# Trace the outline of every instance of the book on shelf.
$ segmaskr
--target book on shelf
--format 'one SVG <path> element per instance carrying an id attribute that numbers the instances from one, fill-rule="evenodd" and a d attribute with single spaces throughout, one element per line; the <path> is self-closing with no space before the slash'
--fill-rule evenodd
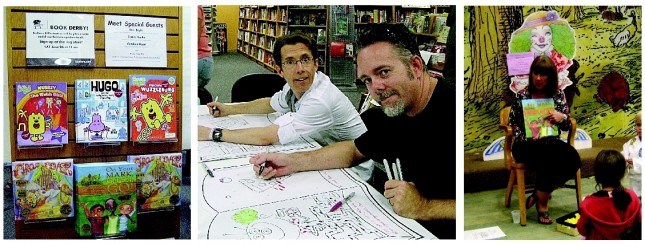
<path id="1" fill-rule="evenodd" d="M 105 142 L 119 142 L 128 140 L 127 92 L 125 79 L 80 79 L 75 81 L 75 97 L 76 143 Z"/>
<path id="2" fill-rule="evenodd" d="M 175 76 L 153 75 L 130 75 L 130 85 L 129 89 L 130 99 L 130 140 L 142 142 L 145 141 L 159 141 L 177 139 L 177 131 L 178 123 L 176 109 L 176 96 L 177 81 Z"/>
<path id="3" fill-rule="evenodd" d="M 68 143 L 67 93 L 67 83 L 63 82 L 16 82 L 16 113 L 17 135 L 16 140 L 18 146 L 38 146 L 61 145 Z"/>
<path id="4" fill-rule="evenodd" d="M 165 153 L 163 154 L 133 155 L 127 156 L 127 161 L 136 164 L 137 204 L 137 209 L 141 212 L 167 208 L 180 205 L 181 201 L 180 193 L 182 174 L 182 153 Z"/>
<path id="5" fill-rule="evenodd" d="M 78 212 L 75 219 L 75 230 L 81 236 L 92 236 L 98 238 L 102 238 L 114 236 L 122 236 L 137 230 L 136 187 L 136 166 L 134 163 L 122 162 L 108 162 L 104 163 L 87 163 L 74 165 L 74 180 L 76 187 L 76 208 Z"/>
<path id="6" fill-rule="evenodd" d="M 526 138 L 538 139 L 549 136 L 559 136 L 559 129 L 557 125 L 551 123 L 547 117 L 550 113 L 555 111 L 554 100 L 551 98 L 545 98 L 543 99 L 524 99 L 521 101 L 522 105 L 524 122 Z"/>
<path id="7" fill-rule="evenodd" d="M 53 159 L 49 160 L 21 161 L 12 162 L 11 172 L 13 183 L 14 216 L 15 220 L 20 220 L 33 221 L 74 217 L 73 159 Z"/>

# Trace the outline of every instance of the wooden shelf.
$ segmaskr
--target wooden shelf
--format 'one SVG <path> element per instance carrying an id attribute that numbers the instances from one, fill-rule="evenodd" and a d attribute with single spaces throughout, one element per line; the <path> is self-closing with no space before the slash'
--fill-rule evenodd
<path id="1" fill-rule="evenodd" d="M 82 143 L 75 143 L 74 109 L 75 79 L 128 79 L 129 75 L 139 73 L 154 75 L 171 75 L 177 78 L 177 95 L 175 103 L 177 108 L 184 107 L 182 96 L 182 86 L 192 82 L 183 80 L 183 67 L 181 61 L 173 61 L 171 56 L 183 56 L 182 40 L 183 32 L 181 28 L 182 14 L 181 7 L 70 7 L 45 7 L 25 6 L 23 7 L 7 7 L 7 40 L 15 40 L 7 45 L 7 65 L 8 95 L 5 102 L 11 122 L 4 130 L 17 132 L 15 98 L 16 92 L 15 85 L 16 81 L 44 81 L 57 80 L 67 82 L 68 110 L 68 130 L 69 142 L 60 148 L 21 150 L 17 148 L 15 135 L 10 137 L 11 151 L 11 161 L 35 160 L 65 158 L 72 158 L 75 164 L 98 162 L 106 162 L 125 161 L 128 155 L 182 152 L 182 109 L 177 109 L 177 141 L 162 143 L 141 144 L 130 141 L 122 142 L 119 146 L 89 147 Z M 93 14 L 97 28 L 93 34 L 97 44 L 94 51 L 96 58 L 96 67 L 88 68 L 57 68 L 25 67 L 25 12 L 35 12 L 42 13 L 57 12 L 87 14 Z M 104 48 L 105 39 L 102 22 L 105 16 L 111 14 L 123 14 L 165 18 L 167 22 L 166 34 L 168 58 L 168 66 L 161 68 L 105 67 Z M 128 234 L 128 238 L 156 239 L 163 238 L 180 238 L 180 210 L 179 206 L 171 212 L 137 213 L 137 232 Z M 21 220 L 14 220 L 16 239 L 80 239 L 74 228 L 74 217 L 57 222 L 26 223 Z M 83 214 L 82 210 L 76 209 L 75 214 Z"/>

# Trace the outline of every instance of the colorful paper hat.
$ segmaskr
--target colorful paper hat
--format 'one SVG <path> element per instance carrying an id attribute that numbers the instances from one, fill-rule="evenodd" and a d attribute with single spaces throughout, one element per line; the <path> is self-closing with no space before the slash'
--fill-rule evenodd
<path id="1" fill-rule="evenodd" d="M 533 28 L 539 26 L 555 24 L 569 24 L 566 20 L 561 19 L 556 11 L 538 11 L 528 16 L 521 27 L 515 31 L 515 33 L 520 32 L 524 30 Z"/>

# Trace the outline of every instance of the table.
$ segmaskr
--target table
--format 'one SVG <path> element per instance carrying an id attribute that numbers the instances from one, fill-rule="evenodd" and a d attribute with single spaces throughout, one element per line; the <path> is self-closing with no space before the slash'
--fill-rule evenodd
<path id="1" fill-rule="evenodd" d="M 269 239 L 273 240 L 284 239 L 290 240 L 299 239 L 438 239 L 414 220 L 401 217 L 394 212 L 384 196 L 348 169 L 341 169 L 301 172 L 268 180 L 261 179 L 254 175 L 249 159 L 253 155 L 234 152 L 229 156 L 223 156 L 216 160 L 201 160 L 201 164 L 212 170 L 214 177 L 209 176 L 201 165 L 196 180 L 198 187 L 198 239 Z M 329 211 L 332 206 L 352 192 L 356 195 L 334 212 Z M 288 152 L 312 150 L 321 147 L 314 141 L 308 141 L 309 147 L 290 148 Z M 250 121 L 257 120 L 257 116 L 237 115 L 232 119 Z M 200 125 L 209 124 L 210 118 L 200 118 Z M 258 148 L 257 152 L 264 152 L 260 145 L 247 148 Z M 215 142 L 200 142 L 200 154 L 202 154 L 202 144 Z M 246 123 L 243 127 L 254 123 Z"/>

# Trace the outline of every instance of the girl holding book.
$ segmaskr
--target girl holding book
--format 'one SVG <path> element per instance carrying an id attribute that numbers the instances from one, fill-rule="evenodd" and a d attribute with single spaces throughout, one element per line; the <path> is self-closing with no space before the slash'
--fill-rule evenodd
<path id="1" fill-rule="evenodd" d="M 512 154 L 518 163 L 524 163 L 527 169 L 536 172 L 535 192 L 528 197 L 525 204 L 528 210 L 535 204 L 538 215 L 538 222 L 542 224 L 552 224 L 553 221 L 548 214 L 548 203 L 551 198 L 551 193 L 557 188 L 563 186 L 566 181 L 571 178 L 580 167 L 581 163 L 580 157 L 574 147 L 559 138 L 559 130 L 569 130 L 571 123 L 569 119 L 569 111 L 564 92 L 558 88 L 558 77 L 556 68 L 552 60 L 543 54 L 534 59 L 530 68 L 528 86 L 517 93 L 510 110 L 509 123 L 512 126 L 515 138 L 512 148 Z M 543 116 L 544 120 L 548 120 L 550 124 L 556 125 L 558 130 L 557 135 L 542 137 L 526 136 L 530 131 L 526 131 L 523 101 L 526 105 L 529 99 L 552 99 L 555 107 Z"/>

